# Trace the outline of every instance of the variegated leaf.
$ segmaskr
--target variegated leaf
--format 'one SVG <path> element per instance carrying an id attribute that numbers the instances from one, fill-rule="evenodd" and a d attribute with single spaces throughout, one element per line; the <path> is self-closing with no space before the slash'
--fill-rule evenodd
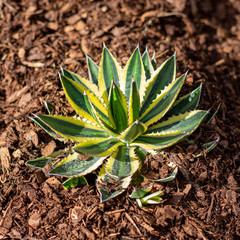
<path id="1" fill-rule="evenodd" d="M 172 105 L 174 102 L 180 91 L 186 77 L 186 74 L 183 74 L 183 75 L 166 87 L 165 88 L 157 97 L 153 102 L 142 114 L 140 118 L 140 121 L 144 123 L 148 126 L 152 124 L 157 121 L 164 116 L 164 115 Z"/>
<path id="2" fill-rule="evenodd" d="M 151 61 L 152 66 L 154 70 L 154 72 L 157 68 L 157 64 L 155 58 L 155 52 L 154 50 L 153 55 Z"/>
<path id="3" fill-rule="evenodd" d="M 37 115 L 32 114 L 35 116 L 34 118 L 30 117 L 28 118 L 32 120 L 40 126 L 44 131 L 57 140 L 65 142 L 67 141 L 67 139 L 61 136 L 54 131 L 39 118 L 38 119 Z"/>
<path id="4" fill-rule="evenodd" d="M 137 156 L 134 151 L 134 147 L 120 146 L 114 151 L 108 159 L 106 165 L 105 164 L 106 170 L 106 172 L 112 176 L 121 177 L 125 177 L 131 175 L 132 175 L 138 170 L 139 166 L 139 160 Z"/>
<path id="5" fill-rule="evenodd" d="M 168 117 L 185 113 L 185 112 L 195 110 L 199 103 L 201 93 L 202 85 L 202 83 L 200 86 L 190 93 L 186 95 L 183 96 L 176 101 L 168 111 L 165 116 Z"/>
<path id="6" fill-rule="evenodd" d="M 171 181 L 175 179 L 178 172 L 178 167 L 175 163 L 171 162 L 168 164 L 167 165 L 173 169 L 171 174 L 168 176 L 164 178 L 156 179 L 149 179 L 150 181 L 159 182 L 163 183 Z"/>
<path id="7" fill-rule="evenodd" d="M 61 135 L 65 137 L 74 141 L 83 141 L 89 138 L 105 138 L 109 136 L 102 128 L 86 122 L 82 120 L 74 119 L 70 117 L 57 116 L 49 115 L 38 115 L 37 117 L 48 126 L 56 132 Z"/>
<path id="8" fill-rule="evenodd" d="M 140 102 L 140 97 L 136 82 L 135 82 L 133 78 L 131 89 L 131 91 L 129 103 L 129 125 L 130 125 L 136 120 L 139 118 Z"/>
<path id="9" fill-rule="evenodd" d="M 132 125 L 128 127 L 125 131 L 118 136 L 118 139 L 125 143 L 130 143 L 136 139 L 139 136 L 147 130 L 147 126 L 137 120 L 132 124 Z"/>
<path id="10" fill-rule="evenodd" d="M 54 169 L 50 171 L 49 175 L 55 175 L 67 177 L 82 176 L 87 174 L 98 168 L 102 164 L 106 157 L 96 157 L 89 160 L 83 161 L 85 160 L 79 160 L 79 154 L 75 152 L 76 153 L 74 153 L 70 155 L 57 165 Z"/>
<path id="11" fill-rule="evenodd" d="M 131 91 L 132 79 L 134 79 L 138 88 L 141 94 L 142 90 L 145 86 L 145 75 L 144 68 L 139 49 L 139 47 L 137 47 L 132 55 L 129 59 L 124 70 L 123 75 L 120 81 L 120 86 L 125 95 L 128 102 L 130 97 Z"/>
<path id="12" fill-rule="evenodd" d="M 70 150 L 67 148 L 63 149 L 62 149 L 58 151 L 53 152 L 52 154 L 46 157 L 47 156 L 43 156 L 39 158 L 27 161 L 27 163 L 26 164 L 32 167 L 42 169 L 44 167 L 49 163 L 55 158 L 62 154 L 63 154 Z"/>
<path id="13" fill-rule="evenodd" d="M 85 177 L 83 176 L 79 176 L 81 177 L 75 177 L 68 179 L 64 182 L 62 184 L 65 189 L 68 189 L 70 187 L 74 188 L 75 187 L 83 185 L 88 185 L 88 183 Z"/>
<path id="14" fill-rule="evenodd" d="M 99 68 L 93 60 L 87 55 L 86 56 L 88 68 L 88 72 L 90 81 L 91 82 L 97 86 L 98 86 L 99 70 Z"/>
<path id="15" fill-rule="evenodd" d="M 119 86 L 120 77 L 122 73 L 122 70 L 120 66 L 116 60 L 106 47 L 104 44 L 103 52 L 99 68 L 99 89 L 106 104 L 108 104 L 108 98 L 112 80 Z"/>
<path id="16" fill-rule="evenodd" d="M 89 99 L 94 105 L 97 109 L 107 116 L 107 111 L 105 107 L 98 98 L 87 89 L 80 84 L 64 76 L 61 76 L 61 80 L 65 93 L 66 96 L 68 100 L 77 113 L 81 116 L 94 123 L 96 123 L 96 122 L 89 112 L 84 98 L 84 92 L 86 92 L 89 98 Z"/>
<path id="17" fill-rule="evenodd" d="M 186 133 L 190 133 L 194 131 L 199 125 L 207 114 L 207 111 L 198 110 L 194 110 L 196 111 L 193 111 L 182 114 L 168 118 L 167 120 L 159 123 L 148 128 L 147 132 L 146 133 L 158 132 L 165 131 L 181 131 Z"/>
<path id="18" fill-rule="evenodd" d="M 182 139 L 182 138 L 186 136 L 186 133 L 179 131 L 169 131 L 158 133 L 144 134 L 131 143 L 130 146 L 139 146 L 147 150 L 150 149 L 157 150 L 165 148 L 170 146 Z"/>
<path id="19" fill-rule="evenodd" d="M 146 85 L 146 89 L 145 91 L 141 109 L 141 115 L 156 98 L 159 93 L 167 86 L 175 80 L 176 74 L 176 57 L 174 53 L 174 55 L 163 63 L 162 64 L 153 74 L 151 78 L 147 81 Z"/>
<path id="20" fill-rule="evenodd" d="M 95 95 L 98 96 L 99 96 L 98 88 L 95 84 L 91 82 L 86 79 L 83 78 L 77 74 L 70 71 L 66 69 L 62 68 L 61 67 L 62 75 L 63 75 L 69 79 L 70 79 L 78 83 Z"/>
<path id="21" fill-rule="evenodd" d="M 84 93 L 85 101 L 89 111 L 94 118 L 97 123 L 105 130 L 111 135 L 116 136 L 117 134 L 116 130 L 114 128 L 110 122 L 108 117 L 100 111 L 99 110 L 97 111 L 96 109 L 90 101 L 86 93 Z"/>
<path id="22" fill-rule="evenodd" d="M 147 195 L 152 189 L 152 186 L 148 186 L 150 187 L 142 188 L 136 188 L 134 187 L 133 191 L 130 195 L 129 197 L 132 199 L 140 199 Z"/>
<path id="23" fill-rule="evenodd" d="M 131 175 L 127 177 L 119 179 L 116 179 L 107 174 L 105 170 L 105 166 L 103 164 L 103 166 L 100 170 L 99 175 L 98 173 L 97 183 L 96 183 L 98 191 L 100 194 L 101 203 L 102 202 L 104 202 L 119 195 L 124 192 L 129 185 L 131 181 L 132 177 Z M 110 187 L 108 190 L 108 185 L 112 185 L 110 184 L 114 184 L 114 186 L 115 190 L 111 189 Z"/>
<path id="24" fill-rule="evenodd" d="M 107 137 L 109 138 L 102 138 L 89 140 L 85 142 L 80 143 L 75 147 L 75 151 L 81 153 L 91 156 L 106 156 L 112 153 L 117 147 L 125 145 L 117 139 L 112 137 Z"/>
<path id="25" fill-rule="evenodd" d="M 154 71 L 154 69 L 149 56 L 147 48 L 146 49 L 142 56 L 142 60 L 144 67 L 145 72 L 146 80 L 150 79 L 150 78 Z"/>
<path id="26" fill-rule="evenodd" d="M 126 129 L 128 125 L 128 111 L 126 99 L 124 95 L 118 86 L 112 80 L 112 84 L 111 89 L 109 94 L 109 98 L 108 115 L 111 122 L 115 127 L 116 125 L 116 129 L 118 132 L 119 133 Z"/>

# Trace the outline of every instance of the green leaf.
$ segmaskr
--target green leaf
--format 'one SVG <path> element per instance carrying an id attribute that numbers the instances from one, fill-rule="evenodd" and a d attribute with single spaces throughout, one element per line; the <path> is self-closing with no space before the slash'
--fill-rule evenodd
<path id="1" fill-rule="evenodd" d="M 181 131 L 187 133 L 192 133 L 199 125 L 205 117 L 207 113 L 207 111 L 198 110 L 194 110 L 194 111 L 184 113 L 177 116 L 173 116 L 169 118 L 165 121 L 159 123 L 150 127 L 146 133 L 158 132 L 165 131 Z"/>
<path id="2" fill-rule="evenodd" d="M 98 87 L 98 83 L 99 73 L 98 75 L 99 71 L 99 68 L 91 58 L 87 55 L 86 56 L 88 68 L 88 72 L 90 81 L 91 82 L 97 85 Z"/>
<path id="3" fill-rule="evenodd" d="M 159 119 L 163 117 L 168 110 L 172 105 L 177 97 L 180 91 L 186 77 L 186 74 L 183 74 L 183 75 L 166 87 L 165 88 L 161 93 L 145 111 L 140 117 L 140 121 L 144 123 L 148 126 L 159 120 Z"/>
<path id="4" fill-rule="evenodd" d="M 87 142 L 80 143 L 75 147 L 75 151 L 81 153 L 91 156 L 107 156 L 113 152 L 117 147 L 125 145 L 117 139 L 112 137 L 107 137 L 109 138 L 102 138 L 90 140 L 86 141 Z"/>
<path id="5" fill-rule="evenodd" d="M 218 111 L 221 105 L 222 104 L 219 104 L 216 110 L 209 110 L 207 115 L 206 115 L 204 120 L 206 120 L 208 124 L 210 121 L 211 121 Z"/>
<path id="6" fill-rule="evenodd" d="M 107 173 L 112 176 L 121 177 L 125 177 L 131 175 L 132 175 L 138 170 L 139 166 L 139 161 L 137 156 L 134 151 L 134 148 L 125 146 L 119 146 L 112 154 L 108 159 L 105 168 Z"/>
<path id="7" fill-rule="evenodd" d="M 98 98 L 87 89 L 80 84 L 64 76 L 59 76 L 61 77 L 61 81 L 65 92 L 65 94 L 69 102 L 75 110 L 80 116 L 85 118 L 94 123 L 96 123 L 96 122 L 89 112 L 88 108 L 86 104 L 84 96 L 84 92 L 86 92 L 88 96 L 89 99 L 97 109 L 107 116 L 107 111 L 105 107 Z"/>
<path id="8" fill-rule="evenodd" d="M 163 196 L 161 195 L 164 195 L 164 192 L 160 190 L 160 191 L 155 192 L 146 196 L 141 199 L 142 204 L 143 203 L 148 203 L 149 205 L 149 202 L 147 201 L 151 200 L 155 200 L 153 199 L 157 200 L 161 200 L 157 197 Z"/>
<path id="9" fill-rule="evenodd" d="M 146 154 L 145 154 L 143 149 L 139 149 L 139 147 L 137 147 L 136 149 L 135 147 L 135 152 L 139 159 L 139 161 L 140 159 L 143 164 L 146 159 Z"/>
<path id="10" fill-rule="evenodd" d="M 175 115 L 182 114 L 188 111 L 192 111 L 195 110 L 199 103 L 200 97 L 201 96 L 202 84 L 200 86 L 190 93 L 186 95 L 185 95 L 178 99 L 168 111 L 165 116 L 168 117 Z"/>
<path id="11" fill-rule="evenodd" d="M 49 115 L 38 115 L 37 117 L 43 122 L 50 127 L 56 132 L 65 137 L 74 141 L 82 141 L 87 139 L 90 138 L 90 139 L 95 138 L 105 138 L 109 136 L 103 129 L 92 124 L 86 122 L 82 120 L 75 119 L 70 117 L 57 116 Z"/>
<path id="12" fill-rule="evenodd" d="M 203 151 L 203 152 L 194 156 L 196 159 L 196 157 L 200 157 L 200 156 L 204 155 L 204 153 L 206 154 L 213 150 L 217 145 L 220 139 L 221 138 L 217 138 L 216 140 L 203 144 L 201 147 Z"/>
<path id="13" fill-rule="evenodd" d="M 67 78 L 72 80 L 76 82 L 88 90 L 92 93 L 97 96 L 99 96 L 99 94 L 98 87 L 90 81 L 87 80 L 83 78 L 77 74 L 70 71 L 66 69 L 62 68 L 61 67 L 62 75 L 63 75 Z M 61 77 L 60 78 L 61 80 Z"/>
<path id="14" fill-rule="evenodd" d="M 118 132 L 119 133 L 126 129 L 128 125 L 128 118 L 127 111 L 128 113 L 127 104 L 125 97 L 122 92 L 114 82 L 112 80 L 112 84 L 111 89 L 109 95 L 109 102 L 108 115 L 111 122 L 115 127 L 116 125 L 116 129 Z"/>
<path id="15" fill-rule="evenodd" d="M 82 176 L 87 174 L 98 168 L 102 164 L 105 159 L 105 157 L 96 157 L 89 160 L 83 161 L 84 160 L 79 160 L 79 154 L 75 152 L 76 153 L 74 153 L 70 155 L 66 158 L 52 170 L 49 173 L 49 175 L 55 175 L 67 177 Z"/>
<path id="16" fill-rule="evenodd" d="M 139 49 L 139 47 L 137 47 L 132 55 L 129 59 L 124 70 L 123 75 L 120 82 L 121 89 L 122 89 L 127 100 L 129 103 L 129 100 L 131 92 L 132 79 L 134 79 L 138 88 L 140 91 L 140 93 L 143 87 L 144 89 L 145 77 L 144 67 L 143 65 Z"/>
<path id="17" fill-rule="evenodd" d="M 46 124 L 39 118 L 36 115 L 32 114 L 36 117 L 32 118 L 33 117 L 27 117 L 30 119 L 40 126 L 44 131 L 57 140 L 64 142 L 68 141 L 67 140 L 67 139 L 60 136 L 58 136 L 58 134 L 54 131 Z"/>
<path id="18" fill-rule="evenodd" d="M 151 61 L 152 66 L 154 70 L 154 72 L 157 68 L 157 64 L 155 58 L 155 51 L 154 51 Z"/>
<path id="19" fill-rule="evenodd" d="M 173 169 L 172 173 L 167 177 L 166 178 L 156 179 L 149 179 L 149 181 L 159 182 L 163 183 L 168 182 L 174 180 L 178 172 L 178 168 L 175 163 L 171 162 L 168 164 L 167 165 Z"/>
<path id="20" fill-rule="evenodd" d="M 122 70 L 120 66 L 116 60 L 109 51 L 104 44 L 103 52 L 99 68 L 99 90 L 101 91 L 102 95 L 103 98 L 106 104 L 108 104 L 108 98 L 111 86 L 112 79 L 119 87 L 119 85 L 120 77 L 122 73 Z"/>
<path id="21" fill-rule="evenodd" d="M 78 186 L 84 185 L 88 185 L 88 183 L 85 177 L 81 176 L 79 177 L 74 177 L 67 180 L 63 183 L 62 184 L 65 189 L 68 189 L 70 187 L 74 188 Z"/>
<path id="22" fill-rule="evenodd" d="M 132 125 L 127 128 L 124 132 L 119 135 L 118 139 L 125 143 L 130 143 L 136 139 L 139 136 L 147 130 L 147 126 L 137 120 L 132 124 Z"/>
<path id="23" fill-rule="evenodd" d="M 145 72 L 146 80 L 150 79 L 152 74 L 153 74 L 154 70 L 153 66 L 150 59 L 147 48 L 146 49 L 142 56 L 142 60 L 144 67 Z"/>
<path id="24" fill-rule="evenodd" d="M 97 111 L 91 102 L 90 102 L 88 97 L 86 93 L 84 93 L 84 95 L 87 107 L 88 107 L 89 111 L 99 125 L 111 135 L 113 136 L 117 136 L 117 132 L 116 131 L 112 125 L 107 117 L 100 111 L 97 112 Z"/>
<path id="25" fill-rule="evenodd" d="M 43 101 L 47 110 L 48 114 L 52 114 L 50 113 L 54 110 L 55 106 L 52 104 L 44 100 Z"/>
<path id="26" fill-rule="evenodd" d="M 130 146 L 139 146 L 147 150 L 150 149 L 157 150 L 165 148 L 170 146 L 182 139 L 182 138 L 186 136 L 186 133 L 179 131 L 173 131 L 167 132 L 168 131 L 159 133 L 144 134 L 131 143 Z"/>
<path id="27" fill-rule="evenodd" d="M 146 89 L 144 95 L 143 101 L 141 109 L 141 115 L 145 111 L 161 91 L 167 86 L 174 81 L 175 81 L 176 73 L 176 58 L 175 53 L 172 57 L 167 60 L 155 71 L 150 80 L 147 81 Z"/>
<path id="28" fill-rule="evenodd" d="M 49 163 L 55 158 L 64 153 L 65 153 L 70 149 L 66 148 L 58 151 L 53 152 L 51 155 L 47 156 L 48 157 L 43 156 L 39 158 L 27 161 L 27 162 L 25 163 L 31 167 L 33 167 L 38 169 L 42 169 L 44 167 Z"/>
<path id="29" fill-rule="evenodd" d="M 136 199 L 140 198 L 140 199 L 147 195 L 152 189 L 152 186 L 145 188 L 134 188 L 134 189 L 130 196 L 128 196 L 132 199 Z"/>
<path id="30" fill-rule="evenodd" d="M 140 102 L 140 97 L 136 82 L 134 80 L 132 81 L 131 92 L 129 102 L 129 125 L 130 125 L 136 120 L 139 118 Z"/>
<path id="31" fill-rule="evenodd" d="M 123 178 L 117 180 L 106 173 L 105 168 L 105 166 L 103 166 L 100 170 L 99 175 L 98 173 L 97 183 L 96 183 L 98 191 L 100 194 L 101 203 L 106 201 L 119 195 L 126 190 L 130 183 L 132 178 L 132 176 L 130 176 Z M 114 185 L 115 190 L 112 190 L 111 184 L 115 184 Z"/>

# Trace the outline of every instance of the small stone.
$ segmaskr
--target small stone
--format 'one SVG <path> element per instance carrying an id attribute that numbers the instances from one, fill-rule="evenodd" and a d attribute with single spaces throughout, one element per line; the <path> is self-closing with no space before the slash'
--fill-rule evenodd
<path id="1" fill-rule="evenodd" d="M 42 151 L 42 155 L 44 156 L 48 156 L 52 154 L 56 146 L 55 140 L 54 142 L 52 139 L 52 141 L 48 143 Z"/>
<path id="2" fill-rule="evenodd" d="M 86 216 L 86 212 L 84 210 L 83 211 L 81 207 L 75 206 L 74 208 L 70 209 L 70 213 L 69 211 L 70 218 L 71 218 L 73 223 L 79 222 L 80 221 Z"/>
<path id="3" fill-rule="evenodd" d="M 36 229 L 40 226 L 41 222 L 41 217 L 39 213 L 38 212 L 34 212 L 36 213 L 33 213 L 30 217 L 28 221 L 28 223 L 32 228 Z"/>

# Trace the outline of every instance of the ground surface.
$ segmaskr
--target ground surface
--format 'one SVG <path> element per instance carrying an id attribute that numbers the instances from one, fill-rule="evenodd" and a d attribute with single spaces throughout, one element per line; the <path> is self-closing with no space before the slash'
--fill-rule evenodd
<path id="1" fill-rule="evenodd" d="M 240 235 L 239 179 L 240 133 L 239 125 L 240 111 L 240 62 L 240 2 L 236 0 L 215 1 L 205 0 L 175 0 L 129 1 L 118 0 L 110 1 L 63 1 L 35 0 L 9 1 L 1 0 L 0 5 L 0 124 L 1 131 L 0 142 L 0 239 L 166 239 L 239 239 Z M 221 103 L 217 116 L 207 125 L 203 125 L 192 137 L 197 144 L 192 146 L 182 143 L 167 151 L 181 167 L 175 181 L 158 187 L 165 189 L 165 202 L 161 205 L 139 209 L 136 204 L 127 198 L 130 191 L 104 204 L 99 204 L 99 197 L 93 185 L 64 191 L 60 183 L 62 178 L 46 178 L 43 172 L 26 167 L 25 161 L 46 154 L 61 147 L 59 143 L 54 141 L 28 118 L 33 113 L 46 113 L 43 102 L 44 99 L 56 105 L 55 113 L 72 114 L 73 110 L 66 101 L 57 76 L 59 65 L 79 73 L 87 77 L 85 53 L 89 54 L 95 61 L 99 62 L 104 41 L 123 66 L 139 42 L 142 53 L 146 45 L 152 54 L 155 49 L 158 65 L 176 50 L 177 54 L 178 73 L 182 73 L 189 69 L 189 77 L 182 92 L 191 91 L 203 81 L 203 91 L 200 108 L 207 109 Z M 199 144 L 213 140 L 220 136 L 220 142 L 213 152 L 205 157 L 193 158 L 191 153 Z M 154 164 L 148 163 L 154 169 L 161 159 L 156 157 Z"/>

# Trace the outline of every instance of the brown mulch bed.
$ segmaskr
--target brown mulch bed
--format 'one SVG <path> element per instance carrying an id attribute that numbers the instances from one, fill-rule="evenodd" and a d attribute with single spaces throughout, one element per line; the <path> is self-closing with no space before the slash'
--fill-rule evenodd
<path id="1" fill-rule="evenodd" d="M 0 6 L 0 171 L 0 239 L 134 239 L 240 239 L 240 189 L 239 185 L 240 169 L 239 162 L 240 150 L 240 60 L 240 2 L 236 0 L 179 0 L 123 1 L 125 0 L 100 1 L 74 0 L 70 1 L 2 0 Z M 203 90 L 200 109 L 208 109 L 221 102 L 219 111 L 210 124 L 201 126 L 192 137 L 198 145 L 220 137 L 219 145 L 209 155 L 196 158 L 191 157 L 193 147 L 183 142 L 168 150 L 168 154 L 178 162 L 180 170 L 175 181 L 155 187 L 165 191 L 164 204 L 156 206 L 151 206 L 141 209 L 128 197 L 130 189 L 118 197 L 103 204 L 99 204 L 99 196 L 94 185 L 65 190 L 61 187 L 62 178 L 46 177 L 42 171 L 29 168 L 25 165 L 26 161 L 37 157 L 62 147 L 59 142 L 55 141 L 26 117 L 34 113 L 45 113 L 44 99 L 55 105 L 55 112 L 70 116 L 74 111 L 67 102 L 60 84 L 57 74 L 60 65 L 87 77 L 85 54 L 89 55 L 98 63 L 100 59 L 103 41 L 108 46 L 123 66 L 139 42 L 141 53 L 147 45 L 151 55 L 155 49 L 158 66 L 176 50 L 177 56 L 178 73 L 183 73 L 189 68 L 188 79 L 182 92 L 188 92 L 203 83 Z M 152 164 L 148 161 L 149 168 L 161 167 L 156 156 Z"/>

